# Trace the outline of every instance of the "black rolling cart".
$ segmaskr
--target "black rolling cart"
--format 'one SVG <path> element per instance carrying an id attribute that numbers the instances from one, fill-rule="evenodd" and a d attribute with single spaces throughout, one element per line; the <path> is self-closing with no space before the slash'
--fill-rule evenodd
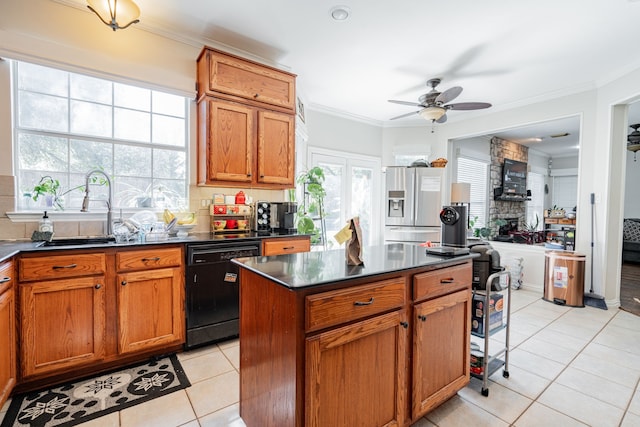
<path id="1" fill-rule="evenodd" d="M 472 345 L 470 375 L 482 380 L 482 387 L 481 392 L 483 396 L 489 396 L 488 378 L 503 366 L 503 377 L 508 378 L 509 337 L 511 304 L 511 295 L 510 276 L 509 272 L 499 265 L 499 254 L 488 245 L 470 248 L 474 252 L 480 252 L 481 256 L 474 259 L 473 288 L 472 295 L 471 334 L 482 339 L 483 348 L 478 347 L 474 350 Z M 490 349 L 490 337 L 505 329 L 505 345 L 498 349 Z M 506 278 L 502 284 L 501 277 Z"/>

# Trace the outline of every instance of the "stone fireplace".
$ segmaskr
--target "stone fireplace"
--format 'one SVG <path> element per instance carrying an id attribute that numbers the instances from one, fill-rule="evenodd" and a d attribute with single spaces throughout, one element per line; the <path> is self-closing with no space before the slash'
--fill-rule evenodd
<path id="1" fill-rule="evenodd" d="M 494 224 L 497 219 L 506 220 L 510 231 L 515 231 L 526 222 L 526 206 L 524 201 L 510 201 L 496 200 L 493 196 L 494 189 L 502 187 L 502 166 L 505 158 L 526 162 L 528 161 L 528 148 L 519 144 L 496 137 L 493 137 L 490 142 L 491 161 L 490 170 L 490 184 L 489 195 L 490 199 L 489 210 L 489 218 L 493 231 L 493 235 L 502 235 L 500 228 Z M 517 228 L 512 229 L 513 225 Z"/>

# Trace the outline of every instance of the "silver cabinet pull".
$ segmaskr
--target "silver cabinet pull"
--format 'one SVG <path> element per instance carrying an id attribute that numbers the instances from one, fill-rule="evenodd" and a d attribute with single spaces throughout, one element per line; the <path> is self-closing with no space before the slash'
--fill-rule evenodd
<path id="1" fill-rule="evenodd" d="M 367 301 L 366 302 L 356 301 L 354 302 L 354 306 L 365 306 L 373 304 L 374 300 L 374 298 L 372 297 Z"/>
<path id="2" fill-rule="evenodd" d="M 63 266 L 57 266 L 55 265 L 51 268 L 56 269 L 72 269 L 78 266 L 76 265 L 78 264 L 73 263 L 75 264 L 71 264 Z"/>
<path id="3" fill-rule="evenodd" d="M 95 287 L 95 289 L 99 289 L 103 286 L 100 284 L 96 284 Z"/>
<path id="4" fill-rule="evenodd" d="M 3 283 L 5 283 L 11 280 L 11 278 L 9 277 L 4 277 L 0 279 L 0 284 Z"/>

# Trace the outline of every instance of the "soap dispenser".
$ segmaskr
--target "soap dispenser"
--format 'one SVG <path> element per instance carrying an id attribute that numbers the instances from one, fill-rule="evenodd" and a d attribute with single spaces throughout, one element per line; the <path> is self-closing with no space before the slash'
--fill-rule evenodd
<path id="1" fill-rule="evenodd" d="M 47 214 L 47 211 L 45 211 L 43 216 L 39 222 L 39 231 L 42 232 L 49 232 L 53 233 L 53 224 Z"/>

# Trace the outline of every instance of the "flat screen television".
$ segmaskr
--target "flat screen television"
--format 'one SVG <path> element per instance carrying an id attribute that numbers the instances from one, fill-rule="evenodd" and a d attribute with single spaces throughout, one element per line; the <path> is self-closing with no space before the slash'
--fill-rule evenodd
<path id="1" fill-rule="evenodd" d="M 527 163 L 505 158 L 503 165 L 503 194 L 508 194 L 526 196 L 527 192 L 526 180 L 527 174 Z"/>

